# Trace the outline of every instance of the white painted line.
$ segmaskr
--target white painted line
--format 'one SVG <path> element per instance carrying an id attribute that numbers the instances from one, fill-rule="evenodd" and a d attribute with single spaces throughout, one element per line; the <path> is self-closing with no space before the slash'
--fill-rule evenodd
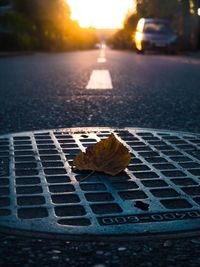
<path id="1" fill-rule="evenodd" d="M 101 50 L 100 55 L 100 57 L 104 58 L 105 56 L 105 51 L 103 50 Z"/>
<path id="2" fill-rule="evenodd" d="M 99 57 L 97 60 L 98 63 L 105 63 L 106 62 L 106 58 L 102 57 Z"/>
<path id="3" fill-rule="evenodd" d="M 113 88 L 112 83 L 111 77 L 109 71 L 107 70 L 93 70 L 92 75 L 91 73 L 90 79 L 87 86 L 86 85 L 86 89 L 111 89 Z"/>
<path id="4" fill-rule="evenodd" d="M 102 43 L 102 49 L 101 47 L 99 58 L 97 60 L 98 63 L 105 63 L 107 61 L 105 55 L 105 47 Z"/>

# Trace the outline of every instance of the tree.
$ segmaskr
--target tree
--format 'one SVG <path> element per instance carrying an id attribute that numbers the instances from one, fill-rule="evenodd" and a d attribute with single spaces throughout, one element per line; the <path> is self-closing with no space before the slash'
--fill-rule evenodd
<path id="1" fill-rule="evenodd" d="M 0 7 L 3 6 L 9 5 L 10 4 L 10 0 L 0 0 Z"/>
<path id="2" fill-rule="evenodd" d="M 61 27 L 70 20 L 70 9 L 66 1 L 64 0 L 30 0 L 12 0 L 13 7 L 16 11 L 25 15 L 30 18 L 34 21 L 38 23 L 38 22 L 47 21 L 51 21 L 51 23 L 58 25 L 62 26 Z"/>
<path id="3" fill-rule="evenodd" d="M 130 14 L 125 18 L 124 25 L 123 29 L 118 30 L 109 40 L 108 43 L 114 47 L 112 48 L 123 49 L 131 49 L 134 47 L 132 35 L 133 35 L 133 32 L 135 32 L 138 20 L 138 18 L 137 14 L 133 13 L 134 14 Z"/>
<path id="4" fill-rule="evenodd" d="M 173 19 L 176 15 L 179 9 L 180 5 L 178 1 L 174 0 L 161 0 L 163 1 L 157 0 L 137 0 L 137 12 L 140 18 L 141 17 L 147 17 L 145 18 L 151 17 L 160 18 Z"/>
<path id="5" fill-rule="evenodd" d="M 57 51 L 64 51 L 74 49 L 84 49 L 93 47 L 97 40 L 94 30 L 90 29 L 87 30 L 81 29 L 77 22 L 71 20 L 70 16 L 71 14 L 69 6 L 65 0 L 11 0 L 12 2 L 13 10 L 2 19 L 4 22 L 5 28 L 13 38 L 17 35 L 17 40 L 20 40 L 20 46 L 22 50 L 23 48 L 23 43 L 24 39 L 27 45 L 29 39 L 30 41 L 34 39 L 34 49 Z M 33 45 L 31 45 L 29 49 L 32 49 Z M 17 49 L 19 46 L 16 44 Z M 13 49 L 15 46 L 13 43 Z M 28 25 L 28 28 L 25 26 Z"/>
<path id="6" fill-rule="evenodd" d="M 57 46 L 62 46 L 63 40 L 63 35 L 66 33 L 67 27 L 66 25 L 70 22 L 70 9 L 65 0 L 23 0 L 12 0 L 13 10 L 18 13 L 23 15 L 33 23 L 35 28 L 38 41 L 38 48 L 47 49 L 56 49 Z"/>

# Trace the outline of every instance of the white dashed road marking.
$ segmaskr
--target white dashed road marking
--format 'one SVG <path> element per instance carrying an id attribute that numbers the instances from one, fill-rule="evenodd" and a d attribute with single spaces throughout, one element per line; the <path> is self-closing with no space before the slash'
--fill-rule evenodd
<path id="1" fill-rule="evenodd" d="M 93 70 L 92 75 L 91 73 L 90 79 L 87 86 L 86 85 L 86 89 L 113 89 L 112 82 L 110 74 L 111 73 L 107 70 Z"/>
<path id="2" fill-rule="evenodd" d="M 102 57 L 99 57 L 97 60 L 98 63 L 105 63 L 106 62 L 106 58 Z"/>
<path id="3" fill-rule="evenodd" d="M 103 50 L 101 50 L 100 55 L 100 57 L 105 57 L 105 51 Z"/>
<path id="4" fill-rule="evenodd" d="M 105 53 L 105 49 L 101 49 L 99 58 L 97 60 L 98 63 L 105 63 L 106 61 Z"/>

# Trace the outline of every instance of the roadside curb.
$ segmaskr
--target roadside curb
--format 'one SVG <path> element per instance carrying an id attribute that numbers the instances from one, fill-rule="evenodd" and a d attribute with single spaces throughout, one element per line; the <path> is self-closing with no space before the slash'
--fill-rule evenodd
<path id="1" fill-rule="evenodd" d="M 0 58 L 9 57 L 26 56 L 35 54 L 33 53 L 35 52 L 0 52 Z"/>
<path id="2" fill-rule="evenodd" d="M 200 50 L 195 50 L 197 51 L 183 51 L 178 53 L 178 55 L 180 55 L 190 58 L 196 59 L 200 59 Z"/>
<path id="3" fill-rule="evenodd" d="M 195 52 L 197 53 L 193 52 L 195 53 L 188 53 L 187 56 L 194 59 L 200 59 L 200 52 Z"/>

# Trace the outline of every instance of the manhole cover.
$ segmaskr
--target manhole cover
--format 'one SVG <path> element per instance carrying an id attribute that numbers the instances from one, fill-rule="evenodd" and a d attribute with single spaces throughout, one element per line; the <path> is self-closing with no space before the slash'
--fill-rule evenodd
<path id="1" fill-rule="evenodd" d="M 183 236 L 196 234 L 200 228 L 200 136 L 194 134 L 130 128 L 124 129 L 90 128 L 80 128 L 78 129 L 64 129 L 44 131 L 29 132 L 0 136 L 0 227 L 2 231 L 12 233 L 18 232 L 23 234 L 76 239 L 91 239 L 100 240 L 108 238 L 115 239 L 124 239 L 142 236 L 171 235 L 179 235 Z M 100 140 L 109 136 L 112 131 L 128 147 L 132 155 L 131 165 L 122 173 L 115 177 L 98 173 L 94 174 L 84 181 L 80 182 L 86 174 L 73 174 L 71 167 L 73 159 L 80 149 L 82 150 Z"/>

